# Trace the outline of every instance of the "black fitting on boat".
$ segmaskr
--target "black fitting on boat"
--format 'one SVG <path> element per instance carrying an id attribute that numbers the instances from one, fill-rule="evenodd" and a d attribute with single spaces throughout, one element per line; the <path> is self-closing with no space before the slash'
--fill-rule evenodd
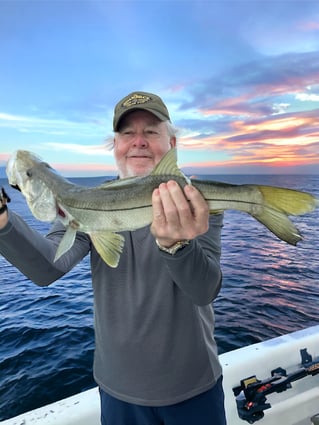
<path id="1" fill-rule="evenodd" d="M 311 421 L 313 425 L 319 425 L 319 413 L 311 417 Z"/>
<path id="2" fill-rule="evenodd" d="M 271 404 L 267 402 L 267 398 L 266 396 L 274 392 L 279 393 L 291 388 L 292 387 L 291 383 L 303 378 L 308 375 L 312 375 L 313 376 L 319 373 L 319 361 L 313 361 L 311 355 L 307 353 L 307 349 L 301 349 L 300 351 L 302 367 L 291 373 L 287 374 L 285 369 L 279 367 L 271 371 L 271 377 L 261 380 L 257 379 L 256 375 L 248 377 L 240 381 L 240 385 L 233 388 L 233 392 L 236 399 L 237 410 L 240 418 L 251 424 L 263 418 L 264 416 L 264 410 L 271 408 Z M 313 419 L 318 421 L 312 423 L 319 425 L 319 416 L 315 415 Z"/>

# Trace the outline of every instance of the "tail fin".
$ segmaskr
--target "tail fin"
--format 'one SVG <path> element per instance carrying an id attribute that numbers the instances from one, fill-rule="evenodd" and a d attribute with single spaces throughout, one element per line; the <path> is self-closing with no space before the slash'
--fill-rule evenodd
<path id="1" fill-rule="evenodd" d="M 315 210 L 315 208 L 319 206 L 319 200 L 312 195 L 308 193 L 300 191 L 285 188 L 266 186 L 258 186 L 260 191 L 262 194 L 266 203 L 270 205 L 271 207 L 288 215 L 301 215 Z"/>
<path id="2" fill-rule="evenodd" d="M 264 201 L 264 208 L 255 215 L 253 213 L 254 218 L 256 219 L 264 225 L 272 232 L 281 239 L 292 245 L 296 245 L 302 238 L 298 230 L 288 217 L 290 215 L 301 215 L 313 211 L 319 204 L 319 200 L 314 197 L 311 194 L 290 189 L 266 186 L 258 186 Z"/>

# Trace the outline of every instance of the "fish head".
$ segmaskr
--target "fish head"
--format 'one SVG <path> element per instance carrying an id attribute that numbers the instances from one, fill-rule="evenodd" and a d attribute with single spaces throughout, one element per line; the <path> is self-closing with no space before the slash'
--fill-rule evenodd
<path id="1" fill-rule="evenodd" d="M 32 163 L 28 160 L 30 159 L 27 151 L 21 151 L 21 150 L 13 153 L 9 159 L 7 163 L 6 169 L 6 173 L 8 178 L 9 184 L 13 187 L 17 188 L 18 190 L 22 191 L 24 184 L 26 172 L 28 168 L 32 167 Z M 23 155 L 24 152 L 27 155 Z"/>
<path id="2" fill-rule="evenodd" d="M 36 155 L 28 151 L 22 150 L 17 150 L 9 159 L 6 169 L 8 180 L 10 185 L 20 190 L 25 197 L 28 205 L 31 211 L 36 218 L 42 221 L 53 221 L 57 215 L 57 205 L 54 194 L 50 188 L 41 177 L 40 170 L 46 167 L 52 170 L 50 166 L 44 162 Z"/>

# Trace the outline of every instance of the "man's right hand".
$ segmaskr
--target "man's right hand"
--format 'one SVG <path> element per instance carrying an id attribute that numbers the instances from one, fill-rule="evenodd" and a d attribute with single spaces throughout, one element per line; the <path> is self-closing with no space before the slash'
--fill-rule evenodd
<path id="1" fill-rule="evenodd" d="M 175 181 L 170 181 L 167 183 L 162 183 L 159 188 L 154 190 L 152 198 L 153 212 L 153 221 L 151 227 L 151 231 L 154 236 L 163 247 L 169 248 L 179 241 L 191 240 L 208 231 L 209 223 L 209 208 L 206 201 L 198 190 L 194 186 L 186 185 L 183 191 Z"/>

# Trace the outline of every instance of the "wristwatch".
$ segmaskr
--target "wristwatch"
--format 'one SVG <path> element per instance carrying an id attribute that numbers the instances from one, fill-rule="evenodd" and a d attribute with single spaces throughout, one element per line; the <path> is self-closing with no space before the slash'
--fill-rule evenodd
<path id="1" fill-rule="evenodd" d="M 190 240 L 182 240 L 177 242 L 172 246 L 168 248 L 163 246 L 159 243 L 157 239 L 155 239 L 157 245 L 160 250 L 167 253 L 171 255 L 175 255 L 177 251 L 178 251 L 186 246 L 190 244 Z"/>

